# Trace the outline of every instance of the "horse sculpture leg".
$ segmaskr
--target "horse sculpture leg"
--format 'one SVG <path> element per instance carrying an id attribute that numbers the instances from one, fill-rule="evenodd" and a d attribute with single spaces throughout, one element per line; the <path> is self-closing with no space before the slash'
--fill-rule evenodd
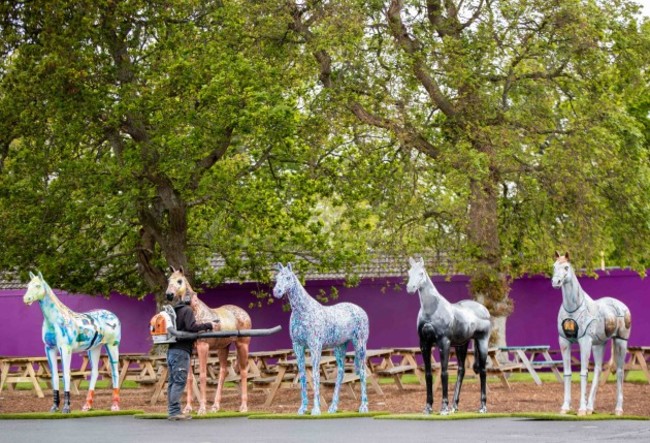
<path id="1" fill-rule="evenodd" d="M 307 378 L 306 380 L 305 350 L 305 346 L 294 343 L 293 345 L 294 353 L 297 358 L 297 363 L 298 371 L 301 387 L 301 405 L 297 413 L 302 416 L 306 411 L 308 407 Z"/>
<path id="2" fill-rule="evenodd" d="M 227 374 L 228 356 L 229 350 L 228 345 L 227 347 L 218 349 L 217 353 L 219 361 L 219 377 L 213 405 L 210 412 L 215 412 L 219 411 L 220 407 L 220 403 L 222 398 L 222 392 L 225 381 Z"/>
<path id="3" fill-rule="evenodd" d="M 70 396 L 70 376 L 71 354 L 71 350 L 68 348 L 60 348 L 59 352 L 61 355 L 63 376 L 64 386 L 64 403 L 62 411 L 64 413 L 71 413 Z"/>
<path id="4" fill-rule="evenodd" d="M 322 348 L 318 346 L 313 346 L 315 347 L 310 347 L 311 353 L 312 372 L 313 392 L 313 407 L 310 415 L 321 415 L 320 406 L 320 362 L 321 358 Z"/>
<path id="5" fill-rule="evenodd" d="M 119 403 L 120 399 L 119 395 L 120 389 L 119 353 L 118 345 L 105 345 L 106 352 L 111 366 L 111 378 L 113 390 L 112 396 L 112 400 L 111 411 L 120 411 Z"/>
<path id="6" fill-rule="evenodd" d="M 588 399 L 586 409 L 587 416 L 593 414 L 596 396 L 599 385 L 600 377 L 601 376 L 605 345 L 593 345 L 594 367 L 594 374 L 592 382 L 591 389 Z"/>
<path id="7" fill-rule="evenodd" d="M 448 399 L 448 365 L 449 359 L 450 343 L 448 339 L 444 339 L 438 344 L 441 360 L 441 376 L 442 398 L 442 404 L 440 414 L 443 415 L 448 415 L 450 411 L 449 412 Z"/>
<path id="8" fill-rule="evenodd" d="M 50 369 L 51 375 L 51 379 L 53 394 L 53 404 L 49 412 L 59 412 L 60 403 L 59 378 L 58 369 L 57 350 L 55 347 L 51 347 L 45 346 L 45 351 Z"/>
<path id="9" fill-rule="evenodd" d="M 592 343 L 591 337 L 587 334 L 579 340 L 581 365 L 580 378 L 580 404 L 577 416 L 584 416 L 587 412 L 587 404 L 586 397 L 588 378 L 588 372 L 589 360 L 591 355 Z"/>
<path id="10" fill-rule="evenodd" d="M 101 350 L 100 346 L 87 351 L 87 355 L 91 366 L 91 376 L 89 384 L 89 388 L 85 403 L 81 410 L 88 411 L 92 409 L 94 398 L 94 393 L 96 381 L 97 382 L 99 361 Z"/>
<path id="11" fill-rule="evenodd" d="M 487 413 L 487 408 L 486 403 L 487 397 L 486 393 L 487 389 L 487 382 L 486 384 L 487 375 L 486 371 L 488 352 L 488 342 L 489 336 L 483 339 L 476 339 L 474 344 L 475 354 L 475 359 L 473 367 L 474 372 L 478 374 L 480 379 L 481 394 L 480 399 L 480 407 L 478 411 L 480 413 Z"/>
<path id="12" fill-rule="evenodd" d="M 240 412 L 247 412 L 248 410 L 247 402 L 248 398 L 247 394 L 248 382 L 248 350 L 250 341 L 250 337 L 245 339 L 237 340 L 235 344 L 237 351 L 237 358 L 239 367 L 241 396 Z"/>
<path id="13" fill-rule="evenodd" d="M 616 365 L 617 398 L 615 410 L 615 415 L 619 416 L 623 414 L 623 392 L 624 370 L 625 357 L 627 352 L 627 340 L 614 337 L 612 349 L 614 356 L 614 362 Z"/>
<path id="14" fill-rule="evenodd" d="M 334 348 L 334 354 L 336 359 L 337 369 L 337 376 L 332 400 L 328 410 L 329 413 L 335 413 L 338 408 L 340 388 L 344 377 L 345 371 L 344 366 L 345 362 L 346 344 L 340 345 Z"/>
<path id="15" fill-rule="evenodd" d="M 563 361 L 564 389 L 564 400 L 560 412 L 561 414 L 565 414 L 571 410 L 571 378 L 572 374 L 571 357 L 571 343 L 563 337 L 559 337 L 559 343 Z"/>
<path id="16" fill-rule="evenodd" d="M 426 393 L 426 404 L 424 410 L 423 409 L 424 414 L 431 414 L 433 407 L 433 396 L 432 373 L 431 354 L 432 348 L 432 344 L 428 342 L 421 341 L 420 344 L 425 371 Z"/>
<path id="17" fill-rule="evenodd" d="M 468 347 L 468 343 L 460 346 L 455 346 L 458 365 L 457 376 L 457 380 L 455 385 L 454 396 L 452 401 L 452 405 L 450 413 L 454 413 L 458 411 L 458 407 L 461 389 L 464 378 L 465 372 L 465 363 L 467 352 Z"/>
<path id="18" fill-rule="evenodd" d="M 360 343 L 355 340 L 354 346 L 355 348 L 355 369 L 360 378 L 361 400 L 360 406 L 358 412 L 361 413 L 368 413 L 368 403 L 366 379 L 366 340 Z"/>

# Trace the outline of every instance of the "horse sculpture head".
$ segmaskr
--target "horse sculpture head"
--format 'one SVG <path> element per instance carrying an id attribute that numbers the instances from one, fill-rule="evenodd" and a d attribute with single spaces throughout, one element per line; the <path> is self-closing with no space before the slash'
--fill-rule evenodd
<path id="1" fill-rule="evenodd" d="M 165 292 L 167 300 L 173 303 L 177 303 L 181 301 L 188 304 L 191 302 L 191 299 L 194 292 L 189 288 L 189 284 L 185 276 L 183 268 L 176 269 L 170 266 L 172 273 L 168 280 L 168 286 Z"/>
<path id="2" fill-rule="evenodd" d="M 28 305 L 31 305 L 33 302 L 42 300 L 45 296 L 47 292 L 45 280 L 40 272 L 35 276 L 31 271 L 29 274 L 31 279 L 28 285 L 27 290 L 23 298 L 23 302 Z"/>
<path id="3" fill-rule="evenodd" d="M 294 286 L 295 276 L 292 269 L 292 264 L 288 263 L 286 267 L 279 263 L 276 266 L 277 273 L 276 276 L 276 283 L 273 289 L 273 296 L 278 299 L 281 298 Z"/>
<path id="4" fill-rule="evenodd" d="M 426 281 L 426 270 L 425 270 L 423 258 L 414 259 L 410 257 L 409 260 L 411 267 L 408 272 L 409 279 L 407 285 L 407 293 L 414 293 L 422 287 Z"/>
<path id="5" fill-rule="evenodd" d="M 573 271 L 569 261 L 569 253 L 566 251 L 564 255 L 560 255 L 556 250 L 555 256 L 556 260 L 554 264 L 552 280 L 552 284 L 553 288 L 558 289 L 562 287 L 562 286 L 567 280 L 572 278 L 572 273 Z"/>

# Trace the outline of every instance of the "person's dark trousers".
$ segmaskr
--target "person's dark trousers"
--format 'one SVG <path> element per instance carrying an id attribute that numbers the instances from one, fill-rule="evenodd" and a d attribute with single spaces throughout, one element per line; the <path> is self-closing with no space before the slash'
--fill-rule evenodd
<path id="1" fill-rule="evenodd" d="M 184 350 L 176 349 L 170 349 L 167 353 L 168 375 L 168 415 L 173 416 L 181 414 L 181 406 L 180 401 L 186 385 L 190 361 L 190 354 Z"/>

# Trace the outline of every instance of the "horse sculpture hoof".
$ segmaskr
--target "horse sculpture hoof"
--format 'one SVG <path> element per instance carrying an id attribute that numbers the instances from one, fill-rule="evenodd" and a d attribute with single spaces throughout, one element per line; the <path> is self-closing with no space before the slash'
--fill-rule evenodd
<path id="1" fill-rule="evenodd" d="M 71 411 L 71 409 L 69 405 L 65 406 L 64 406 L 62 410 L 62 413 L 67 414 L 69 414 Z"/>
<path id="2" fill-rule="evenodd" d="M 366 404 L 362 404 L 359 408 L 359 413 L 368 413 L 369 411 L 368 405 Z"/>
<path id="3" fill-rule="evenodd" d="M 241 413 L 245 413 L 248 412 L 248 409 L 247 405 L 241 405 L 239 409 L 240 414 Z"/>
<path id="4" fill-rule="evenodd" d="M 615 411 L 615 415 L 618 416 L 622 416 L 623 414 L 623 410 L 621 409 L 616 409 Z"/>
<path id="5" fill-rule="evenodd" d="M 560 413 L 562 415 L 566 415 L 570 410 L 571 409 L 565 408 L 561 408 Z"/>
<path id="6" fill-rule="evenodd" d="M 188 406 L 187 404 L 183 410 L 183 414 L 190 414 L 193 410 L 192 406 L 188 404 Z"/>
<path id="7" fill-rule="evenodd" d="M 487 413 L 487 407 L 485 406 L 481 406 L 477 412 L 481 414 L 483 414 Z"/>
<path id="8" fill-rule="evenodd" d="M 92 406 L 88 404 L 86 404 L 82 407 L 82 411 L 86 412 L 92 410 Z"/>
<path id="9" fill-rule="evenodd" d="M 205 406 L 200 406 L 197 412 L 197 415 L 201 416 L 202 415 L 206 415 L 206 410 Z"/>
<path id="10" fill-rule="evenodd" d="M 337 407 L 335 405 L 331 405 L 328 409 L 328 413 L 333 414 L 337 412 Z"/>
<path id="11" fill-rule="evenodd" d="M 429 415 L 432 413 L 432 405 L 427 404 L 424 409 L 423 412 L 424 414 Z"/>
<path id="12" fill-rule="evenodd" d="M 219 404 L 215 404 L 211 407 L 210 411 L 211 413 L 215 413 L 219 411 L 220 410 L 220 406 Z"/>
<path id="13" fill-rule="evenodd" d="M 587 415 L 592 415 L 594 411 L 592 410 L 594 409 L 587 409 L 586 414 Z"/>
<path id="14" fill-rule="evenodd" d="M 586 416 L 587 414 L 587 413 L 586 409 L 579 409 L 577 413 L 578 416 Z"/>
<path id="15" fill-rule="evenodd" d="M 59 412 L 59 407 L 55 405 L 53 405 L 50 409 L 49 413 L 54 413 Z"/>
<path id="16" fill-rule="evenodd" d="M 111 411 L 115 412 L 120 411 L 120 409 L 119 404 L 114 403 L 111 407 Z"/>
<path id="17" fill-rule="evenodd" d="M 321 415 L 321 411 L 319 407 L 314 407 L 313 409 L 312 407 L 311 415 L 314 416 Z"/>

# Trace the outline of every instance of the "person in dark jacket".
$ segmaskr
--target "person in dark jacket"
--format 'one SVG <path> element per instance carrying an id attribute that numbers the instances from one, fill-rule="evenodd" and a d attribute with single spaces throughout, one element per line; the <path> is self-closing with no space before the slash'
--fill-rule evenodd
<path id="1" fill-rule="evenodd" d="M 170 343 L 167 352 L 168 376 L 168 420 L 188 420 L 192 417 L 188 414 L 181 414 L 181 406 L 180 402 L 181 396 L 186 386 L 190 364 L 190 359 L 194 344 L 195 339 L 183 339 L 177 338 L 175 343 Z M 181 301 L 174 308 L 176 315 L 176 329 L 180 331 L 195 332 L 213 330 L 213 323 L 197 323 L 193 311 L 189 305 Z"/>

